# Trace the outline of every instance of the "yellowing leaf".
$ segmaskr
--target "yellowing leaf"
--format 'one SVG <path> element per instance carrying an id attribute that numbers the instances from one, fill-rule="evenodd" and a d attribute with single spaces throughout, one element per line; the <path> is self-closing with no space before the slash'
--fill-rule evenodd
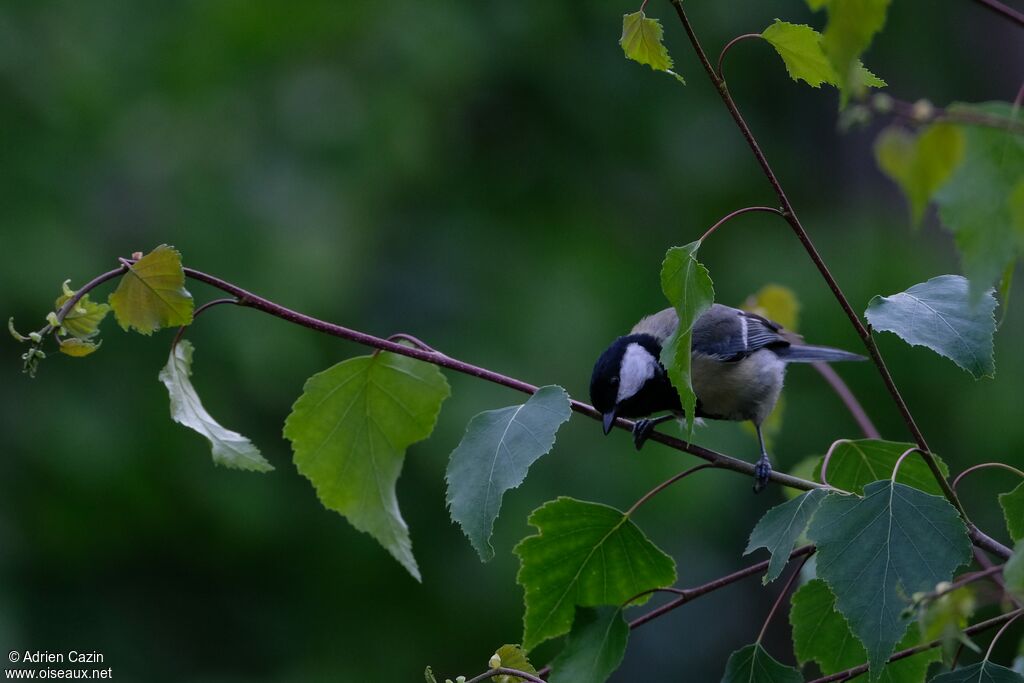
<path id="1" fill-rule="evenodd" d="M 803 80 L 813 87 L 820 87 L 821 83 L 837 84 L 836 75 L 831 63 L 821 47 L 821 35 L 810 26 L 794 24 L 777 20 L 760 35 L 772 45 L 783 60 L 790 76 L 794 80 Z"/>
<path id="2" fill-rule="evenodd" d="M 87 293 L 70 309 L 61 324 L 69 334 L 81 340 L 89 339 L 97 334 L 99 325 L 110 310 L 110 306 L 106 304 L 91 302 Z M 73 290 L 70 294 L 66 293 L 57 298 L 55 302 L 55 310 L 59 310 L 75 293 Z"/>
<path id="3" fill-rule="evenodd" d="M 947 124 L 934 124 L 916 135 L 902 128 L 890 126 L 881 133 L 875 143 L 875 154 L 877 162 L 882 171 L 900 186 L 910 204 L 912 224 L 918 224 L 931 197 L 951 176 L 963 158 L 965 145 L 963 133 L 957 127 Z"/>
<path id="4" fill-rule="evenodd" d="M 682 82 L 686 83 L 681 76 L 672 70 L 673 62 L 663 42 L 663 28 L 657 19 L 648 19 L 642 10 L 635 13 L 624 15 L 623 20 L 623 31 L 619 42 L 627 58 L 649 66 L 654 70 L 668 72 Z"/>
<path id="5" fill-rule="evenodd" d="M 109 296 L 109 302 L 121 327 L 126 330 L 133 327 L 142 334 L 148 335 L 160 328 L 190 324 L 192 319 L 193 303 L 192 297 L 184 287 L 184 275 L 179 252 L 166 245 L 161 245 L 132 265 L 122 277 L 117 289 Z"/>
<path id="6" fill-rule="evenodd" d="M 828 22 L 823 35 L 822 46 L 834 69 L 838 84 L 845 96 L 850 89 L 858 66 L 858 59 L 869 46 L 875 34 L 883 28 L 890 0 L 828 0 Z"/>
<path id="7" fill-rule="evenodd" d="M 95 343 L 75 337 L 65 338 L 63 339 L 58 337 L 59 350 L 66 355 L 74 357 L 83 357 L 89 355 L 98 349 L 102 342 Z"/>

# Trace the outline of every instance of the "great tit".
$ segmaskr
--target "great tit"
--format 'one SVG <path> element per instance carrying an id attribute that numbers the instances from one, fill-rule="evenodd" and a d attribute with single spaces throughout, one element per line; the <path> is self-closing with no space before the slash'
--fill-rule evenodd
<path id="1" fill-rule="evenodd" d="M 691 384 L 697 398 L 695 417 L 721 420 L 752 421 L 757 434 L 762 455 L 755 465 L 755 493 L 764 489 L 772 470 L 760 426 L 774 408 L 782 388 L 787 364 L 866 360 L 863 356 L 828 347 L 804 345 L 798 335 L 784 330 L 781 325 L 759 315 L 714 303 L 693 325 L 691 351 Z M 659 359 L 664 344 L 676 331 L 680 321 L 674 308 L 669 308 L 644 318 L 625 336 L 619 337 L 602 354 L 594 366 L 590 388 L 591 403 L 603 416 L 604 434 L 609 433 L 617 417 L 638 418 L 633 429 L 634 442 L 638 451 L 658 423 L 682 416 L 681 400 Z M 663 411 L 669 413 L 650 420 L 646 417 Z"/>

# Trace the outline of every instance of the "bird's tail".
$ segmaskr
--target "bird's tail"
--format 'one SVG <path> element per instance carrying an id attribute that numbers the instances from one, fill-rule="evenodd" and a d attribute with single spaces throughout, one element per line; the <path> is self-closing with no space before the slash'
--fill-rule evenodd
<path id="1" fill-rule="evenodd" d="M 834 348 L 821 346 L 799 345 L 795 344 L 787 347 L 779 348 L 774 350 L 778 357 L 787 362 L 802 363 L 852 361 L 863 361 L 868 359 L 864 356 Z"/>

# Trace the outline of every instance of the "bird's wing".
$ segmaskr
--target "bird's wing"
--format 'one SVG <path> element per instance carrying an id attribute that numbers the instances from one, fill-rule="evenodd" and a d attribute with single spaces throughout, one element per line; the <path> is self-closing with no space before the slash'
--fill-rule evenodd
<path id="1" fill-rule="evenodd" d="M 765 348 L 789 346 L 793 339 L 779 324 L 756 314 L 716 304 L 711 309 L 699 318 L 694 327 L 692 346 L 693 352 L 709 356 L 727 362 L 740 360 L 761 349 Z"/>
<path id="2" fill-rule="evenodd" d="M 653 336 L 658 342 L 663 344 L 675 332 L 678 327 L 679 321 L 678 316 L 674 308 L 667 308 L 659 312 L 648 316 L 640 320 L 631 330 L 631 334 L 647 334 Z"/>

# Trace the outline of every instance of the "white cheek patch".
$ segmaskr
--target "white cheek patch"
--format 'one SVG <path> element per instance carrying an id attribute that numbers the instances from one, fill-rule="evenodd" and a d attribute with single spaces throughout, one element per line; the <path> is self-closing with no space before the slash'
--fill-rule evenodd
<path id="1" fill-rule="evenodd" d="M 658 361 L 644 347 L 637 343 L 630 343 L 623 355 L 620 368 L 620 382 L 616 402 L 619 403 L 633 396 L 642 388 L 645 383 L 655 375 Z"/>

